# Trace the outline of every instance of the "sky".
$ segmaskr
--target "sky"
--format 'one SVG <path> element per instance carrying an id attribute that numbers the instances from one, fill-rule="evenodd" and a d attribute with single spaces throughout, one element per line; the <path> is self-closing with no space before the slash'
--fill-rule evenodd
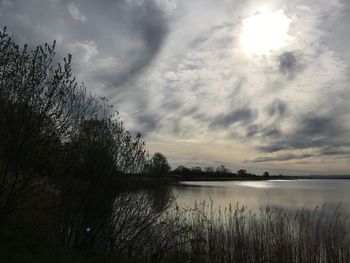
<path id="1" fill-rule="evenodd" d="M 99 0 L 0 0 L 0 26 L 6 26 L 19 42 L 28 44 L 33 47 L 41 43 L 57 41 L 57 56 L 62 57 L 69 53 L 73 55 L 73 69 L 79 82 L 84 82 L 88 90 L 98 95 L 107 97 L 119 112 L 129 130 L 142 133 L 151 154 L 159 151 L 166 155 L 173 169 L 178 165 L 195 166 L 216 166 L 223 164 L 234 171 L 242 168 L 255 173 L 261 173 L 266 170 L 273 174 L 350 174 L 350 92 L 349 88 L 350 44 L 350 0 L 245 0 Z"/>

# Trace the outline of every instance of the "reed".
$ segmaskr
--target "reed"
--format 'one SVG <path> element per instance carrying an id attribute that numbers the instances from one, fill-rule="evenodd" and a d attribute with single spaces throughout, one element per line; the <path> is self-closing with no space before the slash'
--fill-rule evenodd
<path id="1" fill-rule="evenodd" d="M 340 206 L 334 209 L 324 206 L 316 208 L 312 211 L 301 209 L 296 211 L 276 208 L 263 208 L 253 211 L 244 206 L 232 205 L 226 208 L 214 208 L 212 202 L 203 202 L 190 209 L 182 209 L 177 206 L 171 208 L 151 227 L 141 235 L 139 241 L 135 240 L 134 244 L 138 257 L 129 258 L 130 262 L 196 262 L 211 263 L 215 262 L 222 263 L 234 262 L 275 263 L 285 262 L 302 263 L 314 262 L 323 263 L 343 263 L 350 262 L 350 228 L 349 219 L 341 210 Z M 137 247 L 138 242 L 143 245 Z"/>

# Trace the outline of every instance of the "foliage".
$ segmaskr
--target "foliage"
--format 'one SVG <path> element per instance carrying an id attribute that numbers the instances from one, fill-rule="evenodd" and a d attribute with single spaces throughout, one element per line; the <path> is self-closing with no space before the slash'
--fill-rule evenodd
<path id="1" fill-rule="evenodd" d="M 238 170 L 237 175 L 243 177 L 247 175 L 247 170 L 243 169 L 239 169 L 241 170 Z"/>
<path id="2" fill-rule="evenodd" d="M 55 42 L 51 46 L 46 44 L 29 51 L 27 46 L 20 48 L 8 34 L 5 27 L 0 33 L 0 164 L 0 220 L 18 208 L 24 206 L 26 201 L 29 197 L 42 190 L 43 185 L 54 176 L 58 175 L 61 170 L 57 166 L 56 160 L 62 152 L 62 146 L 70 137 L 83 118 L 87 117 L 94 113 L 96 104 L 93 98 L 87 95 L 83 86 L 76 83 L 71 71 L 71 56 L 64 58 L 63 63 L 54 68 L 53 64 L 55 51 Z"/>
<path id="3" fill-rule="evenodd" d="M 146 173 L 153 176 L 164 176 L 168 174 L 171 168 L 168 163 L 167 158 L 162 154 L 158 152 L 156 152 L 151 159 L 145 168 L 146 168 Z"/>
<path id="4" fill-rule="evenodd" d="M 129 133 L 119 119 L 117 114 L 111 114 L 111 108 L 104 98 L 97 98 L 88 94 L 84 86 L 76 82 L 72 72 L 72 58 L 70 54 L 55 66 L 55 42 L 51 45 L 46 44 L 29 51 L 27 44 L 21 48 L 4 28 L 0 33 L 0 194 L 0 222 L 10 214 L 21 208 L 26 208 L 29 201 L 42 192 L 49 191 L 54 192 L 55 205 L 59 207 L 60 215 L 65 204 L 74 204 L 78 199 L 83 200 L 87 192 L 97 194 L 96 189 L 103 184 L 115 185 L 113 176 L 123 173 L 139 173 L 143 168 L 147 155 L 144 142 L 138 133 L 135 137 Z"/>
<path id="5" fill-rule="evenodd" d="M 221 165 L 216 168 L 217 173 L 222 174 L 230 174 L 231 172 L 230 170 L 223 165 Z"/>

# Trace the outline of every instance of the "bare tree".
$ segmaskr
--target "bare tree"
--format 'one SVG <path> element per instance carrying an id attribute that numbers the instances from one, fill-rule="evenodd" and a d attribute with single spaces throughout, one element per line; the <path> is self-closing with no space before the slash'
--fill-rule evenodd
<path id="1" fill-rule="evenodd" d="M 23 207 L 28 197 L 43 189 L 50 177 L 58 171 L 56 160 L 63 150 L 63 145 L 69 138 L 84 117 L 95 113 L 95 101 L 92 97 L 87 95 L 84 86 L 77 84 L 71 72 L 71 55 L 64 59 L 62 64 L 58 64 L 56 68 L 52 65 L 55 53 L 55 44 L 39 46 L 30 52 L 26 45 L 21 49 L 8 34 L 5 27 L 0 33 L 0 164 L 0 220 L 19 207 Z"/>
<path id="2" fill-rule="evenodd" d="M 126 189 L 121 189 L 119 179 L 116 175 L 120 172 L 126 173 L 137 172 L 141 169 L 145 159 L 145 150 L 144 143 L 139 136 L 135 138 L 128 133 L 120 122 L 108 118 L 100 119 L 94 118 L 83 122 L 78 130 L 76 134 L 66 146 L 73 149 L 65 159 L 64 167 L 69 167 L 65 175 L 61 176 L 57 182 L 58 189 L 60 191 L 56 206 L 56 222 L 58 238 L 68 247 L 74 247 L 78 249 L 85 249 L 94 244 L 96 239 L 101 239 L 106 228 L 110 224 L 109 219 L 115 208 L 116 203 L 115 198 L 123 192 L 123 195 L 127 195 Z"/>

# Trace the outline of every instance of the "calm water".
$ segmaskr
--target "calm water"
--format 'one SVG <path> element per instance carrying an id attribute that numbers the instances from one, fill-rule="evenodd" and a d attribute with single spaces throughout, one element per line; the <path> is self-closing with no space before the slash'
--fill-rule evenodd
<path id="1" fill-rule="evenodd" d="M 235 204 L 237 203 L 247 205 L 251 210 L 263 206 L 278 207 L 292 209 L 304 208 L 307 209 L 313 209 L 317 206 L 321 206 L 326 203 L 328 208 L 333 208 L 342 203 L 342 209 L 350 214 L 350 180 L 314 180 L 295 180 L 289 181 L 285 180 L 263 181 L 220 181 L 206 182 L 202 181 L 198 182 L 183 182 L 175 186 L 175 194 L 180 205 L 189 207 L 194 205 L 196 201 L 212 200 L 215 207 L 227 207 L 230 203 Z"/>

